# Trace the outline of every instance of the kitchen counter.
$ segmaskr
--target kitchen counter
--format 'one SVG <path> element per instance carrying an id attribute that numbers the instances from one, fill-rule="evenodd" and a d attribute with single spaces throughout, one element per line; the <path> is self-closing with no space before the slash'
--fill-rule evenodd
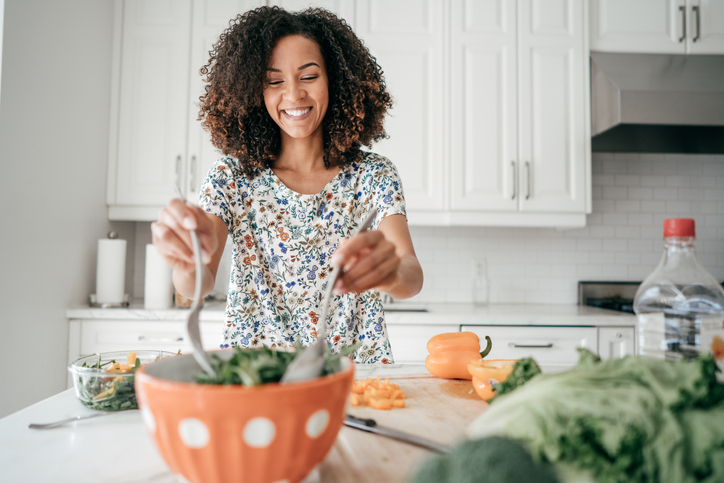
<path id="1" fill-rule="evenodd" d="M 386 309 L 386 319 L 388 324 L 399 325 L 507 325 L 540 326 L 635 326 L 635 316 L 631 314 L 592 307 L 576 305 L 512 304 L 492 304 L 485 306 L 477 306 L 470 304 L 429 304 L 400 302 L 389 305 Z M 87 306 L 79 306 L 69 307 L 66 311 L 67 319 L 90 320 L 184 321 L 186 317 L 188 309 L 178 308 L 163 310 L 144 310 L 142 301 L 136 301 L 127 308 L 95 308 Z M 224 317 L 225 302 L 214 301 L 206 303 L 200 314 L 200 321 L 221 321 Z"/>
<path id="2" fill-rule="evenodd" d="M 26 427 L 30 422 L 41 423 L 97 412 L 84 406 L 76 399 L 74 390 L 69 389 L 0 420 L 0 480 L 10 482 L 94 482 L 178 483 L 165 464 L 144 427 L 139 411 L 127 411 L 75 423 L 49 430 L 31 430 Z M 349 408 L 354 416 L 374 418 L 379 424 L 404 430 L 446 444 L 452 444 L 461 439 L 465 427 L 488 406 L 475 395 L 468 381 L 443 380 L 431 376 L 418 365 L 356 365 L 355 379 L 374 376 L 389 377 L 407 393 L 409 407 L 387 411 L 378 411 L 367 408 Z M 343 426 L 334 446 L 323 462 L 305 479 L 303 483 L 350 482 L 390 483 L 403 481 L 419 462 L 435 455 L 423 449 Z"/>

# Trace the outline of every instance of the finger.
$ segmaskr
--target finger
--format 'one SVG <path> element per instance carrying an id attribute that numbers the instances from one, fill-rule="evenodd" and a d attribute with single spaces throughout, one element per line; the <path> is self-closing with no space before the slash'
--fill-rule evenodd
<path id="1" fill-rule="evenodd" d="M 361 277 L 356 279 L 347 286 L 343 280 L 341 286 L 337 287 L 338 293 L 355 292 L 362 292 L 379 287 L 385 287 L 392 286 L 397 279 L 398 275 L 397 271 L 400 262 L 398 257 L 394 256 L 377 265 Z"/>
<path id="2" fill-rule="evenodd" d="M 203 211 L 191 204 L 178 199 L 173 199 L 168 204 L 165 209 L 168 214 L 177 220 L 178 225 L 187 230 L 191 230 L 198 229 L 198 211 L 204 212 Z"/>
<path id="3" fill-rule="evenodd" d="M 374 269 L 374 267 L 382 263 L 388 259 L 395 256 L 395 247 L 392 243 L 385 241 L 372 248 L 366 248 L 361 251 L 354 263 L 344 267 L 344 273 L 343 278 L 346 284 L 351 285 L 357 279 L 361 277 L 368 272 Z"/>
<path id="4" fill-rule="evenodd" d="M 373 246 L 379 243 L 385 237 L 380 232 L 374 231 L 366 231 L 344 241 L 337 249 L 329 262 L 335 266 L 342 266 L 348 269 L 347 265 L 358 252 L 367 246 Z"/>
<path id="5" fill-rule="evenodd" d="M 156 230 L 163 243 L 163 247 L 168 251 L 177 254 L 184 255 L 188 253 L 192 253 L 193 248 L 190 231 L 181 225 L 181 219 L 177 216 L 179 212 L 167 207 L 159 212 L 158 220 L 156 223 Z M 164 229 L 168 231 L 161 231 Z"/>
<path id="6" fill-rule="evenodd" d="M 193 262 L 192 252 L 184 241 L 179 238 L 178 234 L 168 226 L 160 221 L 151 224 L 152 238 L 153 243 L 159 253 L 174 268 L 180 260 L 189 264 Z"/>
<path id="7" fill-rule="evenodd" d="M 202 248 L 202 257 L 205 263 L 209 263 L 211 260 L 211 255 L 217 252 L 219 244 L 215 231 L 215 227 L 205 212 L 196 206 L 197 211 L 197 219 L 198 227 L 197 232 Z"/>

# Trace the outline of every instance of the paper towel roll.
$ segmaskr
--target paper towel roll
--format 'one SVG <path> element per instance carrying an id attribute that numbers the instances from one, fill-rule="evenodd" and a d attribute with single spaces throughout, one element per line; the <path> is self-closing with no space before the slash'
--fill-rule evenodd
<path id="1" fill-rule="evenodd" d="M 172 276 L 172 269 L 166 262 L 158 252 L 153 244 L 146 244 L 146 250 L 144 288 L 144 307 L 147 309 L 166 309 L 171 308 L 172 304 L 173 289 Z"/>
<path id="2" fill-rule="evenodd" d="M 124 302 L 125 294 L 125 271 L 126 249 L 126 240 L 118 239 L 99 239 L 98 244 L 96 284 L 96 302 L 100 304 L 120 304 Z"/>

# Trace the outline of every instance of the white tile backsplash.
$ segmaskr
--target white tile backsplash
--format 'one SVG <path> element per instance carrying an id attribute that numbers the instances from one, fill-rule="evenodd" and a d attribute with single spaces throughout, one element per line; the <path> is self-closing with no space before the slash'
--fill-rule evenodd
<path id="1" fill-rule="evenodd" d="M 705 155 L 616 153 L 594 153 L 592 163 L 592 213 L 587 216 L 587 226 L 581 229 L 559 230 L 552 228 L 428 227 L 411 227 L 411 234 L 426 278 L 423 290 L 412 302 L 472 303 L 471 284 L 474 260 L 486 259 L 491 303 L 535 303 L 568 304 L 577 302 L 577 281 L 582 280 L 606 280 L 639 281 L 651 272 L 660 259 L 663 246 L 662 223 L 665 218 L 682 216 L 695 218 L 697 234 L 696 247 L 701 263 L 720 281 L 724 275 L 724 155 Z M 133 297 L 143 297 L 145 244 L 151 242 L 150 223 L 137 223 Z"/>

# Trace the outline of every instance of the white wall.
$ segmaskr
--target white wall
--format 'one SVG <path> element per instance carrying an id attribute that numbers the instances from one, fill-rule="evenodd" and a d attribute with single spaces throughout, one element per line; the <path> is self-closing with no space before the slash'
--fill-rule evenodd
<path id="1" fill-rule="evenodd" d="M 0 368 L 0 417 L 65 389 L 68 330 L 64 311 L 69 304 L 86 302 L 95 285 L 96 240 L 113 228 L 130 241 L 135 237 L 135 223 L 109 224 L 105 204 L 109 118 L 112 22 L 113 2 L 109 0 L 5 0 L 0 111 L 0 227 Z"/>

